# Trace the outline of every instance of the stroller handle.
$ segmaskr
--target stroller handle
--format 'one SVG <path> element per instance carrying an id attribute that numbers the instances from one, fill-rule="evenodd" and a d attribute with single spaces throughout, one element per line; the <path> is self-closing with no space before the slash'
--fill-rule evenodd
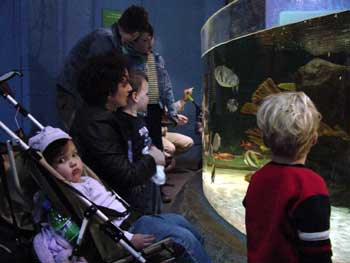
<path id="1" fill-rule="evenodd" d="M 122 233 L 121 236 L 123 237 L 118 240 L 119 244 L 123 247 L 138 261 L 142 263 L 146 262 L 146 261 L 142 254 L 134 249 L 127 240 L 122 231 L 120 228 L 114 225 L 114 226 L 117 231 Z M 0 128 L 5 131 L 8 135 L 20 145 L 23 150 L 27 151 L 31 149 L 27 144 L 23 141 L 13 132 L 1 121 L 0 122 Z M 44 158 L 35 158 L 37 162 L 41 165 L 51 174 L 55 177 L 61 180 L 62 180 L 62 176 L 51 166 L 46 162 Z M 103 213 L 99 210 L 97 209 L 96 213 L 101 220 L 105 222 L 109 222 L 109 218 Z M 80 200 L 88 207 L 92 206 L 93 204 L 92 202 L 85 197 L 81 195 L 79 195 Z"/>
<path id="2" fill-rule="evenodd" d="M 24 116 L 29 118 L 40 130 L 44 130 L 44 126 L 38 121 L 19 103 L 10 95 L 6 91 L 3 87 L 2 84 L 16 75 L 23 76 L 22 72 L 16 71 L 11 71 L 6 73 L 0 77 L 0 94 L 12 104 L 13 104 L 16 109 Z M 119 239 L 119 244 L 123 247 L 138 261 L 142 263 L 146 262 L 146 261 L 142 254 L 134 249 L 127 240 L 123 233 L 122 236 L 124 237 Z M 31 149 L 27 144 L 23 141 L 13 132 L 0 120 L 0 128 L 4 130 L 16 143 L 20 145 L 23 150 L 27 151 Z M 42 159 L 36 160 L 48 171 L 54 176 L 61 179 L 61 175 L 56 172 L 46 161 Z M 105 214 L 98 210 L 97 209 L 96 213 L 103 221 L 108 222 L 109 218 Z M 86 205 L 91 206 L 92 204 L 86 197 L 80 196 L 81 201 Z M 121 231 L 120 227 L 114 226 L 119 231 Z"/>
<path id="3" fill-rule="evenodd" d="M 25 142 L 24 142 L 13 132 L 1 121 L 0 122 L 0 128 L 2 129 L 13 139 L 20 145 L 22 149 L 27 150 L 30 148 Z"/>
<path id="4" fill-rule="evenodd" d="M 4 82 L 11 79 L 15 76 L 17 75 L 21 77 L 24 75 L 19 71 L 15 70 L 8 72 L 4 74 L 1 76 L 0 77 L 0 83 L 3 82 Z"/>
<path id="5" fill-rule="evenodd" d="M 3 86 L 6 81 L 12 78 L 17 75 L 19 76 L 23 76 L 22 72 L 16 71 L 10 71 L 10 72 L 3 74 L 5 75 L 0 76 L 0 95 L 1 95 L 11 103 L 24 117 L 28 117 L 40 130 L 44 129 L 44 126 L 31 115 L 24 107 L 13 98 Z"/>

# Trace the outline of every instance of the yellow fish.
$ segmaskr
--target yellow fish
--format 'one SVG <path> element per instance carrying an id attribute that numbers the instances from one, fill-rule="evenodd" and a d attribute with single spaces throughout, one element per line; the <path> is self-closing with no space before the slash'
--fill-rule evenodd
<path id="1" fill-rule="evenodd" d="M 276 86 L 278 86 L 278 88 L 285 90 L 292 91 L 296 91 L 296 84 L 294 83 L 290 83 L 290 82 L 288 83 L 280 83 Z"/>
<path id="2" fill-rule="evenodd" d="M 260 159 L 263 157 L 262 154 L 252 150 L 248 150 L 244 153 L 243 158 L 243 160 L 245 164 L 249 167 L 258 168 L 262 167 L 261 166 L 259 162 L 259 158 Z"/>
<path id="3" fill-rule="evenodd" d="M 270 148 L 269 148 L 264 145 L 260 145 L 259 147 L 262 152 L 266 152 L 270 151 Z"/>

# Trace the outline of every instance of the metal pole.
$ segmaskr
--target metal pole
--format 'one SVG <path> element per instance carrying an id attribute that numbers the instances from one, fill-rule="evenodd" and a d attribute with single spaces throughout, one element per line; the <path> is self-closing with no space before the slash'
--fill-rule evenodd
<path id="1" fill-rule="evenodd" d="M 40 130 L 44 129 L 44 126 L 31 115 L 26 109 L 11 96 L 8 94 L 2 91 L 1 92 L 4 98 L 8 100 L 15 108 L 19 110 L 20 113 L 24 116 L 29 118 Z"/>
<path id="2" fill-rule="evenodd" d="M 0 122 L 0 128 L 4 130 L 13 140 L 15 140 L 16 143 L 20 145 L 23 150 L 28 150 L 30 147 L 25 143 L 14 133 L 1 121 Z"/>
<path id="3" fill-rule="evenodd" d="M 10 139 L 6 141 L 8 156 L 9 157 L 10 169 L 11 173 L 14 180 L 15 187 L 18 193 L 21 197 L 24 197 L 22 188 L 21 187 L 18 177 L 18 174 L 16 166 L 14 154 Z"/>
<path id="4" fill-rule="evenodd" d="M 24 142 L 14 133 L 1 121 L 0 122 L 0 128 L 4 130 L 8 135 L 20 145 L 22 149 L 26 151 L 30 149 L 30 147 Z M 146 262 L 146 260 L 142 255 L 141 253 L 137 251 L 132 247 L 125 241 L 125 240 L 121 239 L 119 241 L 120 245 L 126 249 L 132 256 L 140 262 L 142 263 Z M 44 158 L 37 159 L 33 158 L 41 165 L 53 176 L 61 180 L 62 176 L 51 166 L 46 162 Z M 102 213 L 98 208 L 96 213 L 102 221 L 107 222 L 109 221 L 109 218 Z M 87 198 L 81 195 L 79 195 L 80 200 L 89 208 L 92 204 Z M 118 227 L 114 225 L 114 226 L 117 230 L 122 232 L 122 230 Z M 122 233 L 122 237 L 126 239 L 125 235 Z M 70 187 L 72 187 L 71 184 Z"/>

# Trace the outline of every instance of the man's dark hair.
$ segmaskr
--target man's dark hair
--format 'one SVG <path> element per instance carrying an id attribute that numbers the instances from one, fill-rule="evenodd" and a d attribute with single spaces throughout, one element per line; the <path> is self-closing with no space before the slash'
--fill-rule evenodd
<path id="1" fill-rule="evenodd" d="M 55 141 L 48 145 L 48 147 L 43 151 L 43 155 L 46 161 L 51 165 L 53 164 L 56 159 L 64 153 L 64 148 L 67 143 L 69 139 L 65 139 L 59 139 Z"/>
<path id="2" fill-rule="evenodd" d="M 148 24 L 144 31 L 142 32 L 146 32 L 150 34 L 148 35 L 151 35 L 153 37 L 154 36 L 154 32 L 153 28 L 151 24 Z"/>
<path id="3" fill-rule="evenodd" d="M 125 77 L 126 71 L 128 69 L 126 61 L 118 52 L 112 51 L 104 55 L 100 55 L 95 57 L 90 58 L 87 63 L 84 67 L 80 74 L 78 88 L 78 90 L 81 96 L 86 103 L 91 106 L 104 106 L 106 103 L 108 95 L 114 95 L 118 88 L 118 84 L 123 80 L 123 77 Z"/>
<path id="4" fill-rule="evenodd" d="M 134 92 L 138 93 L 140 89 L 142 84 L 142 81 L 145 80 L 148 82 L 148 78 L 146 74 L 143 72 L 139 70 L 134 70 L 130 72 L 129 82 L 132 88 L 132 89 L 129 94 L 131 94 Z"/>
<path id="5" fill-rule="evenodd" d="M 117 23 L 126 33 L 143 32 L 147 27 L 149 23 L 148 18 L 148 13 L 144 8 L 140 6 L 132 5 L 124 11 Z M 116 25 L 115 23 L 114 28 Z"/>

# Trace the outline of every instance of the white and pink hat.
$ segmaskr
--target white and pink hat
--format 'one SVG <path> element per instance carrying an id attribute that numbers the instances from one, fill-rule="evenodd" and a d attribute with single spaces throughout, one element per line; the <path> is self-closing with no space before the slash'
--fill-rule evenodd
<path id="1" fill-rule="evenodd" d="M 41 152 L 43 152 L 47 147 L 48 146 L 55 141 L 61 139 L 72 139 L 69 135 L 60 129 L 58 128 L 54 128 L 50 126 L 46 126 L 43 130 L 40 131 L 34 136 L 29 139 L 28 143 L 30 147 Z"/>

